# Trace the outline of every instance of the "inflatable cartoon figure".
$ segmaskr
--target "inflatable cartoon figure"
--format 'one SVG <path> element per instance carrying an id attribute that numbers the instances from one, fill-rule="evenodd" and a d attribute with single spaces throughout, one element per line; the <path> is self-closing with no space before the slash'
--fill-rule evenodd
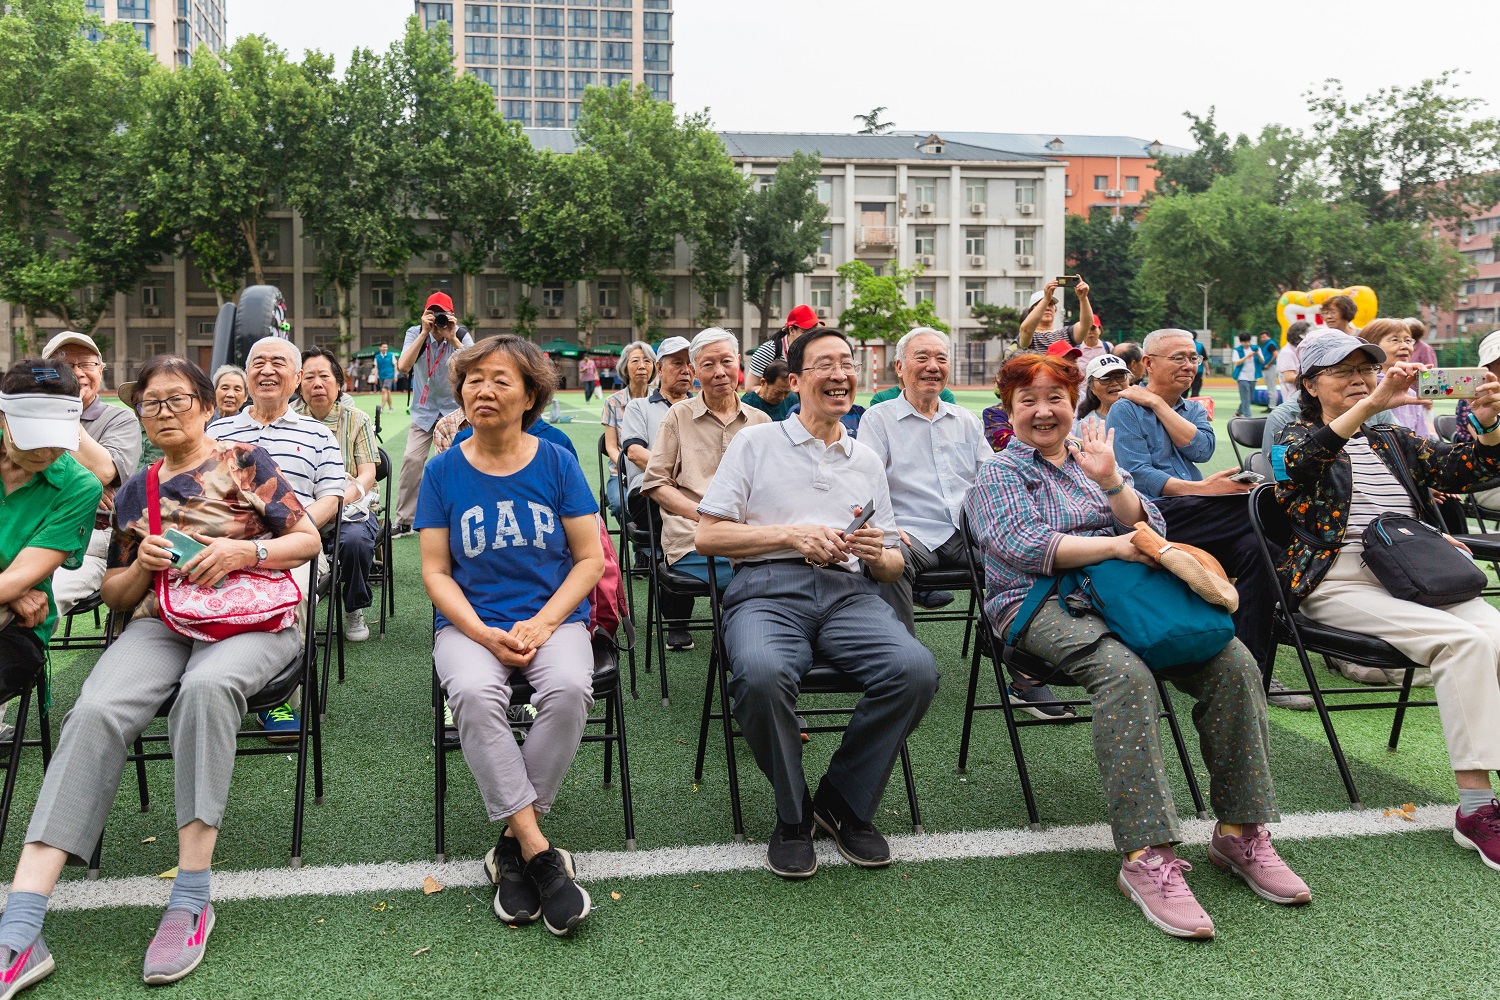
<path id="1" fill-rule="evenodd" d="M 1356 308 L 1356 315 L 1353 321 L 1353 326 L 1362 327 L 1376 318 L 1378 311 L 1377 297 L 1373 289 L 1367 286 L 1353 286 L 1346 288 L 1322 288 L 1309 291 L 1290 291 L 1281 296 L 1277 306 L 1277 313 L 1281 330 L 1281 339 L 1284 344 L 1288 326 L 1293 322 L 1306 321 L 1319 328 L 1326 325 L 1322 315 L 1322 305 L 1335 296 L 1346 295 L 1354 301 Z"/>

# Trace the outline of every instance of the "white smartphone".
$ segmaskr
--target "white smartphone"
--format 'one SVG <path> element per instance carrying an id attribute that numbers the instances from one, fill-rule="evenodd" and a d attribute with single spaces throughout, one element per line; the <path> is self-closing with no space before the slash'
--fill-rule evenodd
<path id="1" fill-rule="evenodd" d="M 1231 481 L 1242 484 L 1255 485 L 1259 485 L 1265 481 L 1265 477 L 1255 472 L 1248 470 L 1242 470 L 1242 471 L 1230 477 Z"/>
<path id="2" fill-rule="evenodd" d="M 1470 368 L 1431 368 L 1420 373 L 1416 387 L 1418 396 L 1422 398 L 1474 399 L 1479 388 L 1489 374 L 1485 367 Z"/>

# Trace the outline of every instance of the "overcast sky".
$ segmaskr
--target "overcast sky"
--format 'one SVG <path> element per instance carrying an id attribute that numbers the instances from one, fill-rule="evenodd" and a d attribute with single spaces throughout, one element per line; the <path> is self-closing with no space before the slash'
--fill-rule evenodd
<path id="1" fill-rule="evenodd" d="M 1135 4 L 1081 0 L 1057 5 L 961 0 L 675 0 L 675 96 L 679 109 L 710 108 L 715 125 L 723 130 L 840 132 L 854 129 L 853 115 L 883 104 L 898 129 L 1120 134 L 1189 146 L 1185 109 L 1201 113 L 1216 105 L 1221 129 L 1254 133 L 1264 124 L 1306 125 L 1304 93 L 1330 77 L 1342 78 L 1348 93 L 1359 96 L 1392 84 L 1409 85 L 1448 68 L 1467 70 L 1463 91 L 1489 100 L 1488 114 L 1500 115 L 1500 61 L 1492 48 L 1500 28 L 1500 5 L 1490 0 L 1443 0 L 1438 4 L 1287 2 L 1283 0 L 1231 3 L 1160 0 Z M 415 8 L 411 0 L 227 0 L 230 36 L 260 32 L 298 56 L 316 47 L 344 61 L 357 45 L 385 49 Z"/>

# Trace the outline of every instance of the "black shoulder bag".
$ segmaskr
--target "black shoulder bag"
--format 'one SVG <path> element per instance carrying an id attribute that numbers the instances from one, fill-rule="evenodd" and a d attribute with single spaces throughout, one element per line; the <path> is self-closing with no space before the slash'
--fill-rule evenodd
<path id="1" fill-rule="evenodd" d="M 1376 518 L 1362 533 L 1364 563 L 1394 597 L 1430 607 L 1442 607 L 1460 603 L 1479 597 L 1487 582 L 1486 574 L 1434 526 L 1421 518 L 1387 512 Z M 1395 473 L 1420 512 L 1428 507 L 1406 463 L 1398 439 L 1389 441 L 1395 461 Z"/>

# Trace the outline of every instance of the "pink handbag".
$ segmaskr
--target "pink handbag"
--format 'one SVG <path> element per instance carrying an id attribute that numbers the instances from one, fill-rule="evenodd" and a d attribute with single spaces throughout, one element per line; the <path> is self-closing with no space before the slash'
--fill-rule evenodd
<path id="1" fill-rule="evenodd" d="M 156 574 L 155 589 L 163 622 L 175 632 L 198 641 L 214 642 L 247 632 L 277 632 L 295 624 L 297 606 L 301 599 L 300 588 L 287 570 L 243 569 L 230 572 L 218 588 L 195 584 L 182 574 L 163 571 Z M 162 530 L 159 490 L 159 469 L 162 463 L 158 461 L 149 468 L 147 476 L 147 508 L 150 533 L 160 535 Z"/>

